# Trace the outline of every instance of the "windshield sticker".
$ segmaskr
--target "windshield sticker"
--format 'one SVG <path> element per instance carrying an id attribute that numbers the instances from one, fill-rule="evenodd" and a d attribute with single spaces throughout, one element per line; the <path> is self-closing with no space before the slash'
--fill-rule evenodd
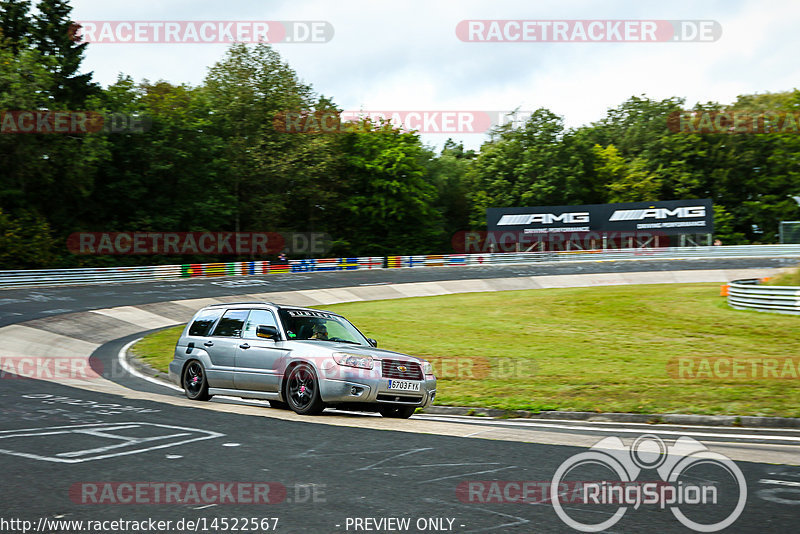
<path id="1" fill-rule="evenodd" d="M 288 310 L 287 313 L 292 317 L 319 317 L 334 320 L 338 320 L 338 317 L 332 314 L 323 312 L 306 310 Z"/>

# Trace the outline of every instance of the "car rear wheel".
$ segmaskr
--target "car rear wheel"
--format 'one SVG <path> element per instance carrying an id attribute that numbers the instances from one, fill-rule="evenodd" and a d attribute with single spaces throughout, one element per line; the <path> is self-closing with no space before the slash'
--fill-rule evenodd
<path id="1" fill-rule="evenodd" d="M 287 401 L 289 408 L 298 414 L 303 415 L 315 415 L 321 413 L 325 407 L 320 397 L 318 382 L 316 374 L 311 366 L 307 364 L 299 364 L 289 372 L 285 385 L 285 393 L 284 397 Z"/>
<path id="2" fill-rule="evenodd" d="M 410 417 L 415 411 L 416 407 L 412 406 L 383 406 L 379 408 L 379 411 L 383 417 L 394 418 L 399 418 L 406 419 Z"/>
<path id="3" fill-rule="evenodd" d="M 194 360 L 187 365 L 184 371 L 182 383 L 186 395 L 190 400 L 205 401 L 211 398 L 208 392 L 208 383 L 203 365 L 198 361 Z"/>

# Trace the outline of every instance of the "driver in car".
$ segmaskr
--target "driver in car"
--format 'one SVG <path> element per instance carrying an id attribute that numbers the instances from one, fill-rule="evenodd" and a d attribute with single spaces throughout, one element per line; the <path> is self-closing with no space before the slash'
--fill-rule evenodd
<path id="1" fill-rule="evenodd" d="M 313 325 L 311 337 L 308 339 L 328 340 L 328 333 L 326 325 L 321 323 L 318 323 Z"/>

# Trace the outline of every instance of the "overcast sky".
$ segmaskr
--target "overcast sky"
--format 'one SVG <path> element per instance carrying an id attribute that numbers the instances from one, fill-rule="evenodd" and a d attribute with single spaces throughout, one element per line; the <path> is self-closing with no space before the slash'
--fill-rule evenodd
<path id="1" fill-rule="evenodd" d="M 601 119 L 608 108 L 617 106 L 630 96 L 644 94 L 651 98 L 686 97 L 688 107 L 699 101 L 733 102 L 738 94 L 788 91 L 798 86 L 800 70 L 800 4 L 795 0 L 640 1 L 432 0 L 385 1 L 381 0 L 156 0 L 73 0 L 73 18 L 77 21 L 328 21 L 336 32 L 328 43 L 278 43 L 273 45 L 303 80 L 347 110 L 533 110 L 543 106 L 564 117 L 567 126 L 577 126 Z M 488 19 L 523 20 L 714 20 L 721 26 L 722 36 L 712 42 L 462 42 L 455 32 L 459 21 Z M 106 86 L 122 72 L 140 82 L 143 78 L 196 85 L 203 81 L 208 67 L 223 57 L 228 44 L 115 44 L 93 43 L 88 46 L 83 69 L 94 71 L 95 80 Z M 455 134 L 467 147 L 476 148 L 488 138 L 482 134 Z M 424 134 L 423 140 L 439 146 L 447 136 Z"/>

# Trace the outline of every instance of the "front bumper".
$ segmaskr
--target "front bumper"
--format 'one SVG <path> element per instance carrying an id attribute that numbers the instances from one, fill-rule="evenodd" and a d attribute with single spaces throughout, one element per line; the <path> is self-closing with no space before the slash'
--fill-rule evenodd
<path id="1" fill-rule="evenodd" d="M 388 385 L 390 379 L 382 377 L 366 377 L 362 376 L 329 378 L 319 376 L 319 382 L 320 394 L 323 402 L 330 404 L 351 403 L 402 404 L 420 407 L 430 406 L 434 400 L 436 392 L 436 379 L 432 377 L 426 377 L 420 383 L 420 391 L 405 391 L 389 390 Z"/>

